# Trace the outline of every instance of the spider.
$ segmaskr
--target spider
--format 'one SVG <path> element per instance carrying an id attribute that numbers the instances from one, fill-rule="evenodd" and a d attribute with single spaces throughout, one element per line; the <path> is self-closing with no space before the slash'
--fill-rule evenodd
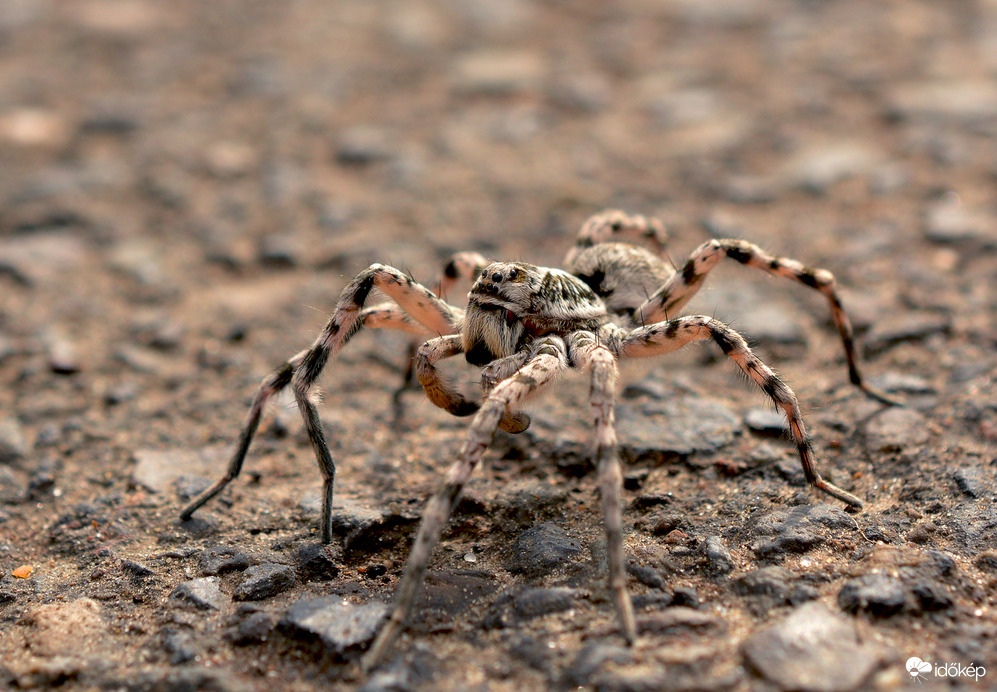
<path id="1" fill-rule="evenodd" d="M 547 388 L 569 368 L 588 372 L 599 491 L 605 522 L 610 587 L 621 633 L 628 644 L 636 640 L 634 613 L 627 591 L 623 548 L 621 497 L 622 475 L 614 423 L 614 402 L 619 360 L 667 354 L 695 341 L 713 341 L 785 414 L 808 483 L 857 510 L 863 506 L 859 498 L 820 477 L 796 396 L 768 365 L 755 356 L 740 333 L 710 316 L 677 316 L 723 257 L 795 281 L 825 294 L 844 348 L 851 384 L 887 406 L 897 403 L 865 382 L 860 372 L 851 328 L 830 272 L 771 255 L 745 240 L 712 240 L 699 246 L 679 270 L 664 260 L 667 233 L 659 220 L 609 209 L 587 219 L 565 259 L 566 270 L 540 267 L 523 262 L 490 262 L 475 252 L 458 253 L 449 260 L 435 293 L 395 268 L 376 263 L 358 274 L 343 290 L 335 311 L 316 341 L 265 378 L 254 398 L 226 474 L 181 511 L 183 521 L 238 476 L 267 401 L 290 384 L 324 480 L 321 525 L 322 542 L 332 542 L 331 516 L 335 467 L 310 391 L 325 366 L 362 327 L 397 329 L 420 335 L 437 334 L 416 349 L 412 370 L 432 403 L 456 416 L 474 416 L 464 442 L 441 487 L 428 502 L 401 580 L 394 609 L 364 659 L 364 668 L 375 667 L 390 650 L 412 610 L 434 548 L 467 481 L 499 428 L 515 434 L 528 428 L 530 417 L 517 409 L 528 398 Z M 438 372 L 437 362 L 462 354 L 470 364 L 481 367 L 482 402 L 469 400 Z M 466 311 L 448 304 L 440 296 L 460 278 L 472 280 Z M 364 307 L 374 287 L 392 301 Z"/>

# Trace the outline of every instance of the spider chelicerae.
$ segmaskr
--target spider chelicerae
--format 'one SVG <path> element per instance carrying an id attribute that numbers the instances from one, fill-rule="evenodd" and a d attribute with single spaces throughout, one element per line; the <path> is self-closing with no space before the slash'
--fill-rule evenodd
<path id="1" fill-rule="evenodd" d="M 663 259 L 667 235 L 659 220 L 610 210 L 592 216 L 583 226 L 565 260 L 565 270 L 540 267 L 522 262 L 490 262 L 473 251 L 453 255 L 435 292 L 395 268 L 375 263 L 357 275 L 343 290 L 335 311 L 316 341 L 265 378 L 254 398 L 227 473 L 181 511 L 184 521 L 239 474 L 266 402 L 290 384 L 324 480 L 321 522 L 322 542 L 332 542 L 332 507 L 335 466 L 310 392 L 324 367 L 362 327 L 396 329 L 432 338 L 420 345 L 413 358 L 413 370 L 431 402 L 456 416 L 473 416 L 466 440 L 439 490 L 429 500 L 406 565 L 393 611 L 365 658 L 365 668 L 378 664 L 387 654 L 411 612 L 435 547 L 463 488 L 499 428 L 515 434 L 526 430 L 531 419 L 517 408 L 570 368 L 588 372 L 600 498 L 605 520 L 609 581 L 622 635 L 631 644 L 636 638 L 635 620 L 627 590 L 623 547 L 621 497 L 622 476 L 614 423 L 614 403 L 619 359 L 663 355 L 695 341 L 713 341 L 785 414 L 808 483 L 854 508 L 863 506 L 859 498 L 823 479 L 817 469 L 796 396 L 771 368 L 754 355 L 739 332 L 710 316 L 678 316 L 714 267 L 725 257 L 818 290 L 826 297 L 843 345 L 851 383 L 881 404 L 897 403 L 865 382 L 859 370 L 852 329 L 829 271 L 807 267 L 794 260 L 772 256 L 744 240 L 711 240 L 698 247 L 679 270 Z M 438 372 L 437 362 L 462 354 L 470 364 L 481 367 L 482 402 L 469 400 Z M 466 310 L 448 304 L 441 296 L 460 278 L 473 280 Z M 371 290 L 377 288 L 392 301 L 365 308 Z"/>

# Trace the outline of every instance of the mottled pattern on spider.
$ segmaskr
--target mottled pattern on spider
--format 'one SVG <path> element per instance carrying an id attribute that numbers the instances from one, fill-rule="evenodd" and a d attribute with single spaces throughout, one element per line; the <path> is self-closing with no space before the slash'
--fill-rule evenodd
<path id="1" fill-rule="evenodd" d="M 367 668 L 378 663 L 389 651 L 411 611 L 434 548 L 462 489 L 499 428 L 515 433 L 527 429 L 530 417 L 516 409 L 527 399 L 549 386 L 561 373 L 573 368 L 589 373 L 599 489 L 606 530 L 610 586 L 623 638 L 632 643 L 637 635 L 627 588 L 622 536 L 621 473 L 614 422 L 614 402 L 618 359 L 659 356 L 700 340 L 712 341 L 785 413 L 808 483 L 857 509 L 861 500 L 823 479 L 818 473 L 796 396 L 773 370 L 752 353 L 741 334 L 710 316 L 677 316 L 723 257 L 792 280 L 825 294 L 843 344 L 851 382 L 881 403 L 895 403 L 866 384 L 859 371 L 851 326 L 840 303 L 832 273 L 768 254 L 755 245 L 742 240 L 712 240 L 698 247 L 678 271 L 662 258 L 667 236 L 660 221 L 609 210 L 587 220 L 565 260 L 566 270 L 538 267 L 524 262 L 489 262 L 476 253 L 457 253 L 446 266 L 436 293 L 394 268 L 376 263 L 358 274 L 345 288 L 333 315 L 312 347 L 299 353 L 264 380 L 254 400 L 226 475 L 182 511 L 184 520 L 238 475 L 267 399 L 291 385 L 324 480 L 321 532 L 324 543 L 332 540 L 331 514 L 335 468 L 310 391 L 323 369 L 361 327 L 399 329 L 423 336 L 442 335 L 424 342 L 414 355 L 414 371 L 431 402 L 457 416 L 474 416 L 464 444 L 440 488 L 429 501 L 402 577 L 394 610 L 364 661 Z M 481 366 L 483 402 L 470 401 L 439 374 L 436 363 L 461 353 L 471 365 Z M 448 304 L 441 297 L 460 277 L 473 280 L 466 311 Z M 390 298 L 391 302 L 364 307 L 374 287 Z"/>

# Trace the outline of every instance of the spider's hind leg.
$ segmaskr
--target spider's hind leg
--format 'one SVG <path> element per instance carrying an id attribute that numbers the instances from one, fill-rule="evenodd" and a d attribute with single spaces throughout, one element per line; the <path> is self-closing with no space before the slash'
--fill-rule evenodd
<path id="1" fill-rule="evenodd" d="M 795 260 L 772 256 L 753 243 L 735 239 L 716 239 L 703 244 L 694 251 L 683 266 L 636 310 L 640 323 L 649 324 L 680 314 L 681 310 L 700 288 L 709 272 L 725 257 L 774 275 L 790 279 L 824 294 L 830 305 L 831 316 L 841 339 L 848 368 L 850 382 L 871 398 L 886 405 L 902 405 L 901 403 L 867 383 L 860 372 L 859 360 L 854 343 L 854 331 L 842 305 L 833 274 L 827 270 L 808 267 Z"/>

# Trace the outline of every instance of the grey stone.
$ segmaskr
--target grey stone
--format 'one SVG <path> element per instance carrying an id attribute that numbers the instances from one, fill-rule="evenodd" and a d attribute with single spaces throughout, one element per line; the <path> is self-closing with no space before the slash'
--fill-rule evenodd
<path id="1" fill-rule="evenodd" d="M 300 265 L 307 254 L 306 246 L 300 239 L 292 234 L 281 233 L 268 235 L 262 238 L 259 244 L 258 257 L 260 263 L 266 266 L 276 268 L 293 268 Z"/>
<path id="2" fill-rule="evenodd" d="M 878 573 L 854 578 L 844 584 L 838 596 L 838 602 L 842 609 L 848 612 L 857 612 L 862 611 L 878 617 L 886 617 L 899 613 L 907 605 L 907 598 L 903 584 L 899 579 Z"/>
<path id="3" fill-rule="evenodd" d="M 236 623 L 226 634 L 226 638 L 234 644 L 239 645 L 245 645 L 262 643 L 268 640 L 275 626 L 273 618 L 270 613 L 260 611 L 250 608 L 250 609 L 238 612 L 239 619 Z"/>
<path id="4" fill-rule="evenodd" d="M 857 529 L 855 521 L 839 508 L 824 504 L 801 505 L 789 510 L 778 510 L 766 514 L 754 522 L 751 530 L 761 538 L 751 543 L 752 550 L 760 557 L 772 559 L 784 557 L 786 554 L 806 552 L 822 542 L 826 536 L 833 532 Z"/>
<path id="5" fill-rule="evenodd" d="M 178 449 L 163 450 L 147 449 L 136 450 L 133 454 L 136 464 L 132 472 L 132 481 L 138 485 L 157 492 L 169 492 L 181 477 L 190 475 L 211 478 L 221 475 L 227 466 L 228 458 L 231 451 L 227 446 L 217 445 L 196 450 Z"/>
<path id="6" fill-rule="evenodd" d="M 254 601 L 269 598 L 285 591 L 294 586 L 296 580 L 294 571 L 290 566 L 273 563 L 265 563 L 247 568 L 244 573 L 244 579 L 236 588 L 233 595 L 235 599 L 243 601 L 250 600 Z"/>
<path id="7" fill-rule="evenodd" d="M 161 636 L 163 649 L 169 654 L 169 658 L 171 665 L 178 665 L 193 660 L 197 654 L 196 646 L 194 637 L 191 632 L 178 630 L 171 627 L 167 627 L 162 630 Z"/>
<path id="8" fill-rule="evenodd" d="M 749 281 L 729 283 L 719 277 L 710 287 L 709 292 L 693 299 L 688 313 L 700 312 L 710 314 L 731 325 L 751 343 L 774 347 L 802 346 L 807 344 L 807 330 L 805 326 L 812 323 L 812 319 L 794 302 L 787 300 L 780 294 L 766 285 L 753 283 Z M 718 358 L 723 357 L 719 350 L 714 349 L 709 352 Z M 781 352 L 791 350 L 786 348 L 780 348 Z"/>
<path id="9" fill-rule="evenodd" d="M 994 494 L 994 474 L 985 474 L 979 467 L 964 467 L 954 472 L 953 477 L 958 490 L 965 495 L 972 498 L 978 498 L 987 494 L 987 489 L 989 486 L 989 493 Z"/>
<path id="10" fill-rule="evenodd" d="M 231 546 L 224 546 L 220 545 L 209 548 L 201 554 L 199 562 L 201 573 L 206 576 L 213 576 L 232 571 L 242 571 L 249 567 L 251 563 L 250 557 Z"/>
<path id="11" fill-rule="evenodd" d="M 15 417 L 7 416 L 0 419 L 0 463 L 10 463 L 18 461 L 26 457 L 30 450 L 26 437 L 19 421 Z"/>
<path id="12" fill-rule="evenodd" d="M 729 587 L 732 592 L 747 599 L 749 610 L 756 615 L 762 615 L 777 607 L 788 605 L 796 605 L 815 599 L 818 594 L 814 588 L 799 582 L 792 572 L 781 566 L 772 566 L 762 568 L 740 575 L 729 582 Z"/>
<path id="13" fill-rule="evenodd" d="M 15 473 L 13 470 L 6 466 L 0 466 L 0 504 L 16 504 L 25 500 L 27 496 L 24 483 Z"/>
<path id="14" fill-rule="evenodd" d="M 298 566 L 299 571 L 305 581 L 323 581 L 335 578 L 339 574 L 339 569 L 331 556 L 329 546 L 318 543 L 307 543 L 299 547 L 297 552 Z"/>
<path id="15" fill-rule="evenodd" d="M 359 165 L 364 165 L 388 159 L 393 155 L 388 136 L 384 130 L 364 125 L 359 125 L 342 130 L 339 134 L 336 150 L 336 159 L 340 164 Z"/>
<path id="16" fill-rule="evenodd" d="M 580 650 L 575 658 L 564 670 L 563 679 L 565 686 L 578 687 L 586 685 L 595 673 L 607 663 L 625 664 L 630 661 L 631 655 L 628 649 L 620 646 L 602 643 L 596 641 L 586 645 Z"/>
<path id="17" fill-rule="evenodd" d="M 878 452 L 887 451 L 900 451 L 926 443 L 930 437 L 925 417 L 921 413 L 909 408 L 891 407 L 881 412 L 868 421 L 864 429 L 866 446 L 872 451 Z"/>
<path id="18" fill-rule="evenodd" d="M 923 119 L 935 122 L 949 122 L 961 124 L 992 123 L 997 116 L 997 87 L 989 80 L 976 81 L 969 79 L 947 79 L 909 83 L 895 88 L 888 96 L 890 115 L 908 119 Z"/>
<path id="19" fill-rule="evenodd" d="M 295 603 L 285 614 L 278 625 L 279 629 L 290 637 L 310 641 L 318 638 L 330 653 L 340 656 L 349 650 L 363 645 L 373 640 L 383 621 L 388 617 L 391 608 L 383 602 L 371 601 L 361 604 L 350 603 L 337 596 L 326 596 Z"/>
<path id="20" fill-rule="evenodd" d="M 924 312 L 906 311 L 894 317 L 886 317 L 875 322 L 864 340 L 865 350 L 868 354 L 878 354 L 899 343 L 910 341 L 921 341 L 935 335 L 948 333 L 951 327 L 951 318 L 946 315 Z"/>
<path id="21" fill-rule="evenodd" d="M 701 636 L 707 633 L 714 635 L 724 632 L 727 628 L 723 620 L 709 613 L 682 606 L 675 606 L 663 612 L 639 619 L 637 623 L 639 631 L 643 634 L 670 635 L 680 634 Z"/>
<path id="22" fill-rule="evenodd" d="M 459 57 L 455 62 L 451 71 L 451 81 L 456 91 L 473 94 L 505 95 L 538 90 L 546 74 L 547 66 L 541 53 L 531 51 L 511 50 L 481 49 Z"/>
<path id="23" fill-rule="evenodd" d="M 511 556 L 507 564 L 507 569 L 511 572 L 535 577 L 540 576 L 577 558 L 583 551 L 577 542 L 573 540 L 556 524 L 545 522 L 529 529 L 520 534 L 513 543 Z"/>
<path id="24" fill-rule="evenodd" d="M 626 569 L 628 573 L 636 578 L 640 582 L 645 585 L 655 589 L 664 590 L 667 588 L 667 581 L 661 571 L 645 565 L 636 564 L 631 562 L 626 564 Z"/>
<path id="25" fill-rule="evenodd" d="M 724 544 L 720 536 L 708 536 L 703 544 L 703 553 L 707 560 L 708 567 L 712 572 L 720 574 L 726 574 L 730 572 L 734 569 L 734 565 L 732 557 L 729 551 Z"/>
<path id="26" fill-rule="evenodd" d="M 731 443 L 740 430 L 740 421 L 734 412 L 719 402 L 699 397 L 684 397 L 668 400 L 623 401 L 617 407 L 617 415 L 621 455 L 629 462 L 662 463 L 701 452 L 706 453 L 715 451 Z"/>
<path id="27" fill-rule="evenodd" d="M 155 575 L 155 571 L 140 563 L 135 561 L 126 559 L 122 561 L 122 570 L 138 580 L 153 576 Z"/>
<path id="28" fill-rule="evenodd" d="M 220 588 L 220 579 L 216 576 L 210 576 L 187 581 L 177 586 L 169 596 L 169 601 L 178 604 L 187 604 L 203 610 L 221 610 L 228 602 L 228 597 L 223 594 Z"/>
<path id="29" fill-rule="evenodd" d="M 807 692 L 846 692 L 861 688 L 880 664 L 880 657 L 876 648 L 859 640 L 853 623 L 833 613 L 820 603 L 811 603 L 798 608 L 786 619 L 749 637 L 741 647 L 747 661 L 760 675 L 783 689 Z"/>
<path id="30" fill-rule="evenodd" d="M 556 588 L 537 588 L 527 589 L 517 594 L 513 602 L 513 608 L 517 616 L 524 618 L 533 618 L 570 609 L 581 593 L 578 589 L 563 587 Z"/>
<path id="31" fill-rule="evenodd" d="M 942 200 L 927 209 L 924 219 L 924 231 L 926 239 L 941 244 L 980 243 L 990 246 L 997 244 L 997 230 L 993 216 L 981 210 L 969 209 L 957 202 L 944 197 Z"/>
<path id="32" fill-rule="evenodd" d="M 871 149 L 857 144 L 845 143 L 834 145 L 824 145 L 800 152 L 787 163 L 784 172 L 784 178 L 787 184 L 805 189 L 813 193 L 824 194 L 835 183 L 854 176 L 869 176 L 878 162 L 879 155 Z"/>
<path id="33" fill-rule="evenodd" d="M 780 437 L 789 433 L 789 426 L 784 413 L 764 408 L 752 408 L 744 415 L 744 422 L 747 427 L 757 434 L 776 437 Z"/>

